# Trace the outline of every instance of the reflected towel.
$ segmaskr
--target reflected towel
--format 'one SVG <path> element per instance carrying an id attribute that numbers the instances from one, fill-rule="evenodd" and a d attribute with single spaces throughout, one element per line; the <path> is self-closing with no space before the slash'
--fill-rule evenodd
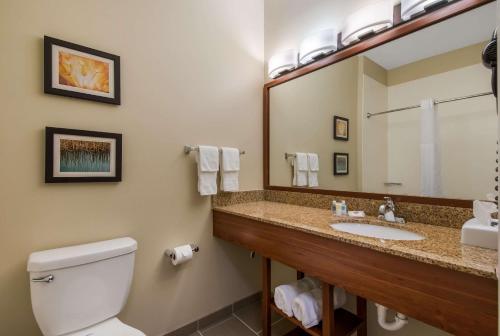
<path id="1" fill-rule="evenodd" d="M 293 161 L 294 174 L 293 179 L 293 185 L 296 186 L 307 186 L 308 180 L 307 182 L 308 166 L 308 161 L 307 154 L 305 153 L 295 153 L 295 157 Z"/>
<path id="2" fill-rule="evenodd" d="M 319 165 L 319 158 L 318 154 L 314 153 L 307 153 L 309 170 L 308 171 L 308 186 L 311 187 L 318 187 L 319 185 L 318 177 Z"/>

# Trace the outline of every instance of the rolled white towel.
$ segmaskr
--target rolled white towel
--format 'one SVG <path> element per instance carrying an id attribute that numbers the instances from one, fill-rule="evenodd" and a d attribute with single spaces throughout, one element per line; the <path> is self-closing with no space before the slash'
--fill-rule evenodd
<path id="1" fill-rule="evenodd" d="M 305 328 L 310 328 L 319 324 L 322 319 L 322 288 L 315 288 L 313 290 L 299 294 L 293 301 L 292 308 L 294 316 L 300 321 Z M 339 308 L 345 304 L 346 300 L 346 294 L 344 289 L 335 286 L 334 293 L 334 309 Z"/>
<path id="2" fill-rule="evenodd" d="M 276 287 L 274 293 L 274 300 L 277 307 L 290 317 L 294 316 L 293 315 L 292 304 L 294 299 L 300 294 L 311 290 L 315 288 L 319 288 L 321 283 L 317 280 L 309 277 L 306 277 L 295 282 L 288 284 L 281 285 Z"/>

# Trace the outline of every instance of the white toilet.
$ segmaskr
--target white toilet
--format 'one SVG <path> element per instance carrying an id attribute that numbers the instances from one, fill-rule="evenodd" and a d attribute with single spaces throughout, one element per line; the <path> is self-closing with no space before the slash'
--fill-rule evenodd
<path id="1" fill-rule="evenodd" d="M 37 322 L 44 336 L 146 336 L 142 332 L 122 323 L 116 317 L 125 305 L 131 285 L 137 242 L 131 238 L 120 238 L 111 240 L 38 252 L 32 253 L 29 258 L 28 269 L 30 276 L 32 308 Z"/>

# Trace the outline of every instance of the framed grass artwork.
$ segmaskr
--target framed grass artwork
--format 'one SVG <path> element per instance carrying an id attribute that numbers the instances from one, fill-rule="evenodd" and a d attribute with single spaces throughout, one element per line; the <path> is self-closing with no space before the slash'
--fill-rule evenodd
<path id="1" fill-rule="evenodd" d="M 117 182 L 121 181 L 122 169 L 122 134 L 80 130 L 46 127 L 45 176 L 45 183 L 91 182 Z"/>
<path id="2" fill-rule="evenodd" d="M 89 48 L 84 46 L 46 36 L 44 38 L 44 92 L 46 93 L 90 100 L 106 103 L 119 105 L 121 103 L 120 88 L 120 57 L 115 55 Z"/>

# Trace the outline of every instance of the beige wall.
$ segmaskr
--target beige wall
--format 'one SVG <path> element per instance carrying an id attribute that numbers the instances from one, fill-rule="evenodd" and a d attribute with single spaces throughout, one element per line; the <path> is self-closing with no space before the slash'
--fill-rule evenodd
<path id="1" fill-rule="evenodd" d="M 357 81 L 358 59 L 355 57 L 270 89 L 270 158 L 270 185 L 291 186 L 293 173 L 291 164 L 291 160 L 286 161 L 283 153 L 308 152 L 314 152 L 318 154 L 320 159 L 320 168 L 318 176 L 320 188 L 342 190 L 358 190 L 357 169 L 357 107 Z M 349 141 L 333 140 L 333 119 L 334 115 L 349 118 Z M 333 176 L 333 152 L 349 153 L 349 176 Z"/>
<path id="2" fill-rule="evenodd" d="M 130 235 L 139 242 L 132 292 L 121 318 L 152 336 L 161 335 L 259 290 L 259 261 L 249 259 L 246 251 L 212 237 L 210 199 L 197 195 L 194 157 L 182 154 L 183 144 L 207 144 L 236 146 L 247 150 L 242 162 L 241 187 L 245 190 L 262 188 L 261 91 L 263 80 L 263 0 L 219 0 L 77 1 L 49 0 L 43 1 L 5 0 L 0 2 L 0 40 L 2 47 L 0 62 L 0 214 L 0 335 L 31 336 L 40 335 L 31 311 L 26 260 L 32 251 Z M 120 55 L 122 63 L 122 106 L 115 106 L 43 94 L 42 81 L 42 38 L 44 34 Z M 44 126 L 52 126 L 124 133 L 123 182 L 114 184 L 84 184 L 50 185 L 43 183 L 44 137 Z M 175 269 L 162 257 L 165 248 L 188 242 L 198 242 L 202 251 L 189 263 Z"/>
<path id="3" fill-rule="evenodd" d="M 374 78 L 380 78 L 381 76 L 373 76 L 373 72 L 368 71 L 371 68 L 377 68 L 372 66 L 365 67 L 366 62 L 360 62 L 363 66 L 361 73 L 361 88 L 358 90 L 359 94 L 360 105 L 358 118 L 361 130 L 360 133 L 362 146 L 360 153 L 362 158 L 361 173 L 362 181 L 359 189 L 365 192 L 383 193 L 387 191 L 384 182 L 388 182 L 387 178 L 388 166 L 388 137 L 387 116 L 381 116 L 376 118 L 368 119 L 365 117 L 367 112 L 374 111 L 383 111 L 387 109 L 388 99 L 388 90 L 387 86 Z M 380 67 L 377 70 L 384 69 Z M 372 73 L 371 76 L 366 73 Z"/>

